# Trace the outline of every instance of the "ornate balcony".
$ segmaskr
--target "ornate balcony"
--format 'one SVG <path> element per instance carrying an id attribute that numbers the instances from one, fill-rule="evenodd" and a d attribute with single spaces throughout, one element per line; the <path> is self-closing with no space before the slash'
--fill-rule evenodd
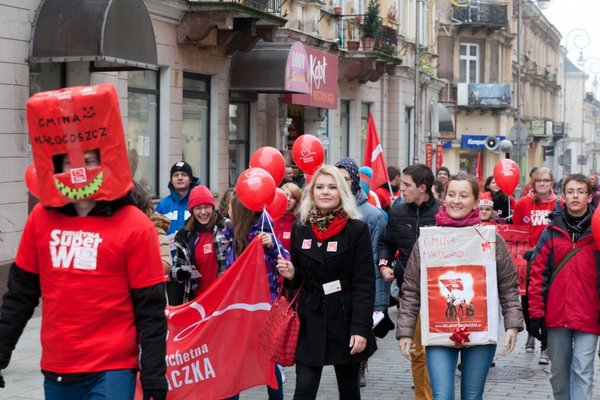
<path id="1" fill-rule="evenodd" d="M 468 6 L 461 7 L 452 5 L 452 19 L 454 23 L 464 26 L 477 27 L 492 29 L 496 29 L 508 26 L 508 18 L 507 5 L 504 4 L 477 2 L 473 2 Z"/>

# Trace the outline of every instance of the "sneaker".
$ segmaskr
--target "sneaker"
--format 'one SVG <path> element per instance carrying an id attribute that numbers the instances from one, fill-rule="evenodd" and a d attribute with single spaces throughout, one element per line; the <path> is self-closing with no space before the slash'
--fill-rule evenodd
<path id="1" fill-rule="evenodd" d="M 526 348 L 526 352 L 531 353 L 533 353 L 535 349 L 535 337 L 531 335 L 528 335 L 525 348 Z"/>
<path id="2" fill-rule="evenodd" d="M 541 350 L 539 362 L 537 363 L 544 365 L 546 365 L 550 363 L 550 362 L 547 350 Z"/>
<path id="3" fill-rule="evenodd" d="M 366 385 L 366 371 L 368 363 L 366 360 L 360 363 L 360 387 L 365 387 Z"/>
<path id="4" fill-rule="evenodd" d="M 282 365 L 277 365 L 277 367 L 279 370 L 281 375 L 282 383 L 285 383 L 286 379 L 285 371 L 285 367 L 281 366 Z"/>

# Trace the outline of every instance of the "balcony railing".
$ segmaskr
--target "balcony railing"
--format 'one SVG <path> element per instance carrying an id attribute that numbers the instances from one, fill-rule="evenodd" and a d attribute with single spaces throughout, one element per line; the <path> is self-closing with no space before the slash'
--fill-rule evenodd
<path id="1" fill-rule="evenodd" d="M 281 6 L 284 0 L 213 0 L 188 0 L 190 4 L 207 3 L 234 3 L 241 4 L 250 8 L 256 9 L 256 10 L 272 14 L 279 15 L 281 14 Z"/>
<path id="2" fill-rule="evenodd" d="M 349 51 L 359 51 L 368 52 L 377 51 L 389 55 L 393 57 L 397 57 L 398 51 L 398 35 L 396 30 L 390 27 L 381 26 L 372 38 L 367 38 L 363 30 L 362 20 L 365 17 L 361 15 L 353 15 L 351 16 L 343 16 L 339 18 L 339 22 L 338 29 L 341 40 L 340 47 Z"/>
<path id="3" fill-rule="evenodd" d="M 475 25 L 495 27 L 502 27 L 508 25 L 508 21 L 507 4 L 490 4 L 473 1 L 470 6 L 462 7 L 452 6 L 452 19 L 460 24 L 469 25 Z"/>

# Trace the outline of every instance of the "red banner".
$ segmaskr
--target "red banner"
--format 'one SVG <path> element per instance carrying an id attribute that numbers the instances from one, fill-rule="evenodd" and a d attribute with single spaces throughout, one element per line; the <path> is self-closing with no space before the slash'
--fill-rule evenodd
<path id="1" fill-rule="evenodd" d="M 444 161 L 443 158 L 443 148 L 442 144 L 438 143 L 436 146 L 436 170 L 443 166 Z"/>
<path id="2" fill-rule="evenodd" d="M 425 156 L 426 162 L 425 164 L 429 167 L 432 168 L 433 166 L 433 146 L 431 143 L 427 143 L 426 146 L 426 152 Z"/>
<path id="3" fill-rule="evenodd" d="M 278 387 L 273 366 L 258 342 L 258 331 L 264 323 L 267 313 L 271 306 L 261 239 L 255 238 L 233 265 L 196 299 L 183 305 L 167 308 L 168 328 L 167 351 L 167 377 L 169 384 L 168 400 L 200 398 L 205 399 L 223 399 L 255 386 L 266 384 L 274 388 Z M 142 399 L 138 390 L 137 398 Z"/>
<path id="4" fill-rule="evenodd" d="M 517 225 L 499 224 L 497 227 L 497 232 L 502 236 L 506 243 L 508 250 L 511 255 L 514 264 L 518 274 L 519 290 L 521 296 L 525 296 L 527 281 L 527 261 L 523 258 L 523 254 L 529 249 L 528 238 L 530 229 L 529 225 Z"/>

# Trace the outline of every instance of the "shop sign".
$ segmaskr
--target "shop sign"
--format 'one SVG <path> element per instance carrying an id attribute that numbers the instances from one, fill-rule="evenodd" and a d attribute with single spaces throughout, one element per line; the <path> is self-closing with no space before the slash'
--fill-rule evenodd
<path id="1" fill-rule="evenodd" d="M 310 80 L 310 90 L 308 94 L 286 94 L 286 102 L 293 104 L 309 106 L 318 108 L 333 109 L 337 109 L 338 77 L 338 57 L 329 53 L 308 47 L 304 47 L 308 56 L 308 60 Z"/>
<path id="2" fill-rule="evenodd" d="M 309 57 L 303 44 L 299 42 L 295 42 L 292 46 L 288 55 L 285 70 L 285 90 L 301 93 L 310 93 L 310 72 Z"/>
<path id="3" fill-rule="evenodd" d="M 485 143 L 485 139 L 489 137 L 495 135 L 462 135 L 461 140 L 461 148 L 466 149 L 486 149 Z M 499 142 L 505 139 L 505 136 L 496 136 Z"/>
<path id="4" fill-rule="evenodd" d="M 545 134 L 545 121 L 543 120 L 532 120 L 531 123 L 531 132 L 533 136 L 544 136 Z"/>
<path id="5" fill-rule="evenodd" d="M 426 162 L 425 164 L 429 167 L 431 168 L 433 164 L 433 146 L 431 143 L 427 143 L 426 146 L 426 154 L 425 152 L 426 157 L 425 158 Z"/>

